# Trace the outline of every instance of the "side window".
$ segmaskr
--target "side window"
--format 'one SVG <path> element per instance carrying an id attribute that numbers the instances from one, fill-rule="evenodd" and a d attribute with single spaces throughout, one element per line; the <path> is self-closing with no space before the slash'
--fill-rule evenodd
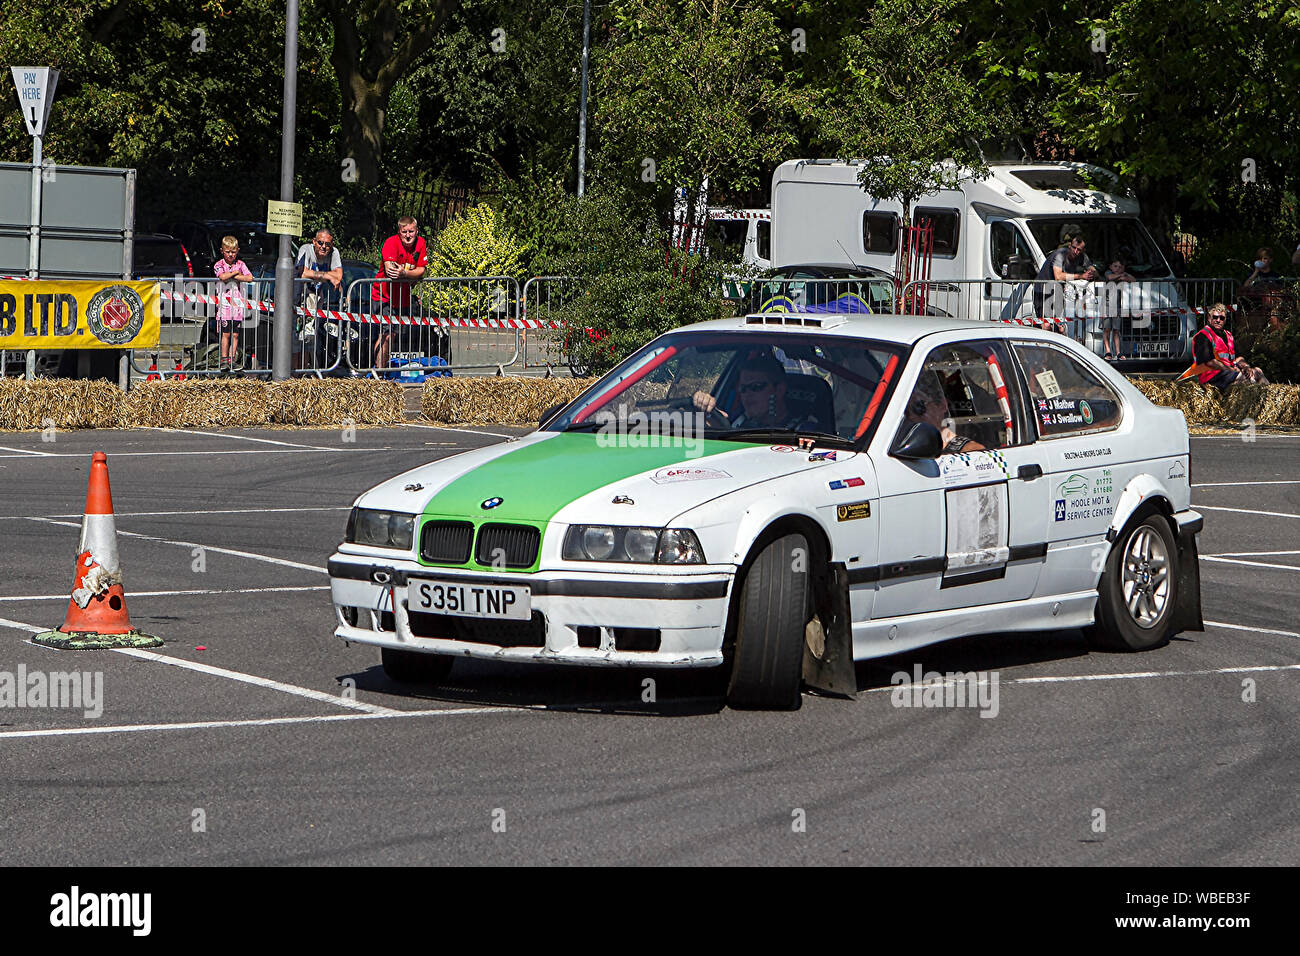
<path id="1" fill-rule="evenodd" d="M 756 224 L 757 229 L 756 238 L 756 249 L 758 257 L 764 259 L 770 259 L 771 255 L 770 247 L 771 245 L 771 224 L 769 221 L 759 220 Z"/>
<path id="2" fill-rule="evenodd" d="M 871 253 L 896 254 L 898 247 L 898 218 L 893 212 L 876 212 L 868 211 L 863 213 L 863 251 Z"/>
<path id="3" fill-rule="evenodd" d="M 999 449 L 1024 444 L 1033 439 L 1025 424 L 1014 381 L 1011 361 L 1003 341 L 981 340 L 948 344 L 936 348 L 925 358 L 920 376 L 908 401 L 899 437 L 914 423 L 925 420 L 939 429 L 944 439 L 944 454 Z"/>
<path id="4" fill-rule="evenodd" d="M 994 220 L 990 227 L 990 263 L 995 275 L 1004 279 L 1020 279 L 1031 278 L 1036 274 L 1032 254 L 1023 236 L 1012 223 L 1001 220 Z"/>
<path id="5" fill-rule="evenodd" d="M 929 219 L 933 222 L 934 232 L 934 256 L 954 257 L 958 246 L 960 223 L 960 213 L 954 208 L 918 207 L 913 212 L 912 220 L 915 225 L 922 219 Z"/>
<path id="6" fill-rule="evenodd" d="M 1118 426 L 1123 415 L 1120 397 L 1098 376 L 1079 360 L 1065 351 L 1046 344 L 1021 342 L 1013 346 L 1027 381 L 1036 424 L 1040 437 L 1045 439 L 1110 430 Z"/>

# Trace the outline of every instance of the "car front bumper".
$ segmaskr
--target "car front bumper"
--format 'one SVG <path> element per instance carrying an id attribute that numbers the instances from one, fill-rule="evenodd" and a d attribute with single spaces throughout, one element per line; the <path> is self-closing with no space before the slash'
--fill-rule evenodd
<path id="1" fill-rule="evenodd" d="M 729 566 L 694 567 L 689 569 L 640 569 L 635 573 L 551 571 L 514 575 L 425 567 L 412 560 L 386 560 L 339 552 L 331 557 L 328 567 L 337 624 L 333 634 L 344 641 L 397 649 L 506 661 L 563 663 L 596 666 L 655 667 L 707 667 L 721 664 L 728 603 L 735 569 Z M 531 590 L 532 621 L 506 624 L 438 615 L 411 615 L 407 602 L 407 585 L 411 579 L 433 579 L 474 584 L 527 585 Z"/>

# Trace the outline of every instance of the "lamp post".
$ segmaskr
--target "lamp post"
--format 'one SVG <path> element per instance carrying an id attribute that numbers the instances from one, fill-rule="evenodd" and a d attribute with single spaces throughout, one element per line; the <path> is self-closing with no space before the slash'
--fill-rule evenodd
<path id="1" fill-rule="evenodd" d="M 290 379 L 294 312 L 293 293 L 294 265 L 291 235 L 280 233 L 275 278 L 272 377 L 276 382 Z M 287 0 L 284 67 L 282 136 L 281 201 L 287 203 L 293 202 L 294 179 L 298 34 L 298 0 Z"/>
<path id="2" fill-rule="evenodd" d="M 579 198 L 583 197 L 585 189 L 585 155 L 587 124 L 587 106 L 588 82 L 590 7 L 590 0 L 584 0 L 583 27 L 583 38 L 581 63 L 579 126 L 577 170 L 577 194 Z"/>

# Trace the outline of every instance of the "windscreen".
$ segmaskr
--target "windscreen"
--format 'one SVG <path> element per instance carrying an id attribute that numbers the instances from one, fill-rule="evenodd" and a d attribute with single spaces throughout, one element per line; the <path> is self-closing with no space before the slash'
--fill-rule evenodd
<path id="1" fill-rule="evenodd" d="M 581 396 L 567 411 L 546 426 L 546 431 L 597 430 L 614 422 L 644 422 L 661 434 L 689 434 L 711 438 L 740 440 L 773 433 L 816 434 L 848 441 L 869 440 L 904 348 L 898 345 L 840 336 L 759 331 L 726 333 L 686 332 L 664 335 L 632 356 Z"/>
<path id="2" fill-rule="evenodd" d="M 1086 243 L 1086 253 L 1102 273 L 1116 257 L 1125 263 L 1128 272 L 1138 279 L 1160 279 L 1172 277 L 1170 268 L 1139 220 L 1131 218 L 1053 216 L 1055 217 L 1032 217 L 1027 220 L 1032 234 L 1045 255 L 1049 255 L 1064 244 L 1066 235 L 1073 230 L 1081 230 Z"/>

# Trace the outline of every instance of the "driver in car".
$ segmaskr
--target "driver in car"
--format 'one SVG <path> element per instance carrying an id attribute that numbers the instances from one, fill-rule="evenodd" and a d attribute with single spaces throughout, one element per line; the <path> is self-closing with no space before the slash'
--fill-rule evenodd
<path id="1" fill-rule="evenodd" d="M 785 366 L 774 356 L 768 355 L 748 359 L 740 365 L 737 385 L 743 411 L 730 421 L 731 428 L 765 428 L 796 430 L 824 428 L 816 417 L 791 410 L 786 403 Z M 697 390 L 692 397 L 695 407 L 707 414 L 715 412 L 726 420 L 730 416 L 718 406 L 716 398 L 707 392 Z"/>
<path id="2" fill-rule="evenodd" d="M 948 401 L 938 380 L 938 373 L 926 369 L 921 375 L 907 405 L 906 420 L 913 423 L 926 422 L 938 429 L 944 442 L 941 454 L 987 450 L 986 446 L 974 440 L 957 434 L 951 426 Z"/>

